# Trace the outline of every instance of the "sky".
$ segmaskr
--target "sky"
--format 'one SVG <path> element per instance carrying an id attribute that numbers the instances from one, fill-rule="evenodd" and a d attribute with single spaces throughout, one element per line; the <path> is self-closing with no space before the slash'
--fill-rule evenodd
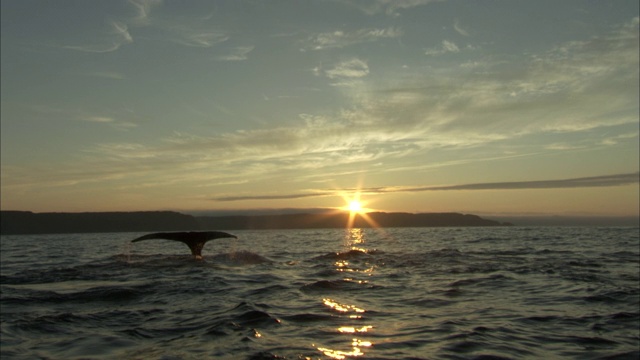
<path id="1" fill-rule="evenodd" d="M 525 1 L 347 0 L 319 1 L 1 0 L 1 209 L 57 212 L 168 210 L 174 211 L 341 208 L 356 197 L 367 210 L 518 215 L 639 215 L 639 1 Z"/>

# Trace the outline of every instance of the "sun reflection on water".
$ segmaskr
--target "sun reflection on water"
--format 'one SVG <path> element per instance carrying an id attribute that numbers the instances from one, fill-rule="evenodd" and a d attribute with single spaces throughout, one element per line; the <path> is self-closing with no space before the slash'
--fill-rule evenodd
<path id="1" fill-rule="evenodd" d="M 328 349 L 329 348 L 318 347 L 317 349 L 322 352 L 327 356 L 334 359 L 344 359 L 348 356 L 355 357 L 362 356 L 365 354 L 357 347 L 353 347 L 352 351 L 344 351 Z"/>
<path id="2" fill-rule="evenodd" d="M 323 300 L 323 304 L 336 311 L 344 313 L 353 312 L 359 313 L 363 313 L 366 311 L 353 305 L 341 304 L 333 300 L 328 298 L 324 298 Z"/>
<path id="3" fill-rule="evenodd" d="M 345 234 L 345 246 L 350 249 L 364 252 L 367 251 L 359 246 L 363 245 L 366 241 L 365 240 L 365 233 L 363 229 L 359 228 L 347 228 Z"/>
<path id="4" fill-rule="evenodd" d="M 360 284 L 368 284 L 367 280 L 357 279 L 363 276 L 371 277 L 375 268 L 366 246 L 366 233 L 364 229 L 353 227 L 356 216 L 360 216 L 372 226 L 377 227 L 370 217 L 364 212 L 352 210 L 350 214 L 348 223 L 343 238 L 343 252 L 336 253 L 337 257 L 334 263 L 337 272 L 349 273 L 349 277 L 344 277 L 344 281 Z M 365 355 L 363 350 L 373 346 L 373 342 L 353 337 L 355 335 L 365 335 L 373 329 L 373 325 L 364 325 L 360 322 L 364 320 L 363 316 L 366 310 L 355 305 L 345 304 L 329 298 L 322 298 L 323 305 L 345 317 L 346 322 L 336 329 L 337 333 L 348 337 L 344 339 L 345 343 L 342 349 L 311 345 L 328 357 L 334 359 L 344 359 L 352 357 L 360 357 Z M 359 321 L 358 325 L 354 325 L 347 322 Z"/>
<path id="5" fill-rule="evenodd" d="M 349 326 L 343 326 L 338 328 L 339 333 L 354 333 L 359 332 L 357 333 L 366 332 L 374 327 L 370 325 L 368 325 L 358 328 L 357 328 Z"/>
<path id="6" fill-rule="evenodd" d="M 326 356 L 335 359 L 344 359 L 348 357 L 355 357 L 364 356 L 362 349 L 373 346 L 372 342 L 356 338 L 350 338 L 350 350 L 342 350 L 332 349 L 320 346 L 315 347 Z M 333 310 L 345 315 L 349 315 L 349 319 L 361 319 L 366 310 L 355 305 L 343 304 L 329 298 L 323 298 L 323 304 Z M 344 325 L 337 328 L 337 332 L 341 334 L 365 334 L 373 329 L 373 325 L 352 326 L 348 325 Z"/>

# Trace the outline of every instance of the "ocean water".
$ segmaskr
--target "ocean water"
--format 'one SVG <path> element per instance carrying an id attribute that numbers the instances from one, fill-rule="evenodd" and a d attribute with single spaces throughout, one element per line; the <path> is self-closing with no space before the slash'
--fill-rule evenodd
<path id="1" fill-rule="evenodd" d="M 203 262 L 194 260 L 185 244 L 164 240 L 129 243 L 141 233 L 1 236 L 0 358 L 5 359 L 490 359 L 636 359 L 640 358 L 640 244 L 638 228 L 548 227 L 502 227 L 498 228 L 411 228 L 233 231 L 240 239 L 219 239 L 206 243 Z"/>

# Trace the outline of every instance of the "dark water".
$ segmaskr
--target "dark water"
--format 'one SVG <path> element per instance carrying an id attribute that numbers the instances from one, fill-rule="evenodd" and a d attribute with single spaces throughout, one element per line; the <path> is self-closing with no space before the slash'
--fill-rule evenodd
<path id="1" fill-rule="evenodd" d="M 476 228 L 237 231 L 240 240 L 222 239 L 211 241 L 204 248 L 205 261 L 193 261 L 185 244 L 163 240 L 129 243 L 138 233 L 8 236 L 1 237 L 1 359 L 74 359 L 87 358 L 150 359 L 318 359 L 364 358 L 369 359 L 512 359 L 537 358 L 598 359 L 637 359 L 640 355 L 639 228 L 510 228 Z"/>

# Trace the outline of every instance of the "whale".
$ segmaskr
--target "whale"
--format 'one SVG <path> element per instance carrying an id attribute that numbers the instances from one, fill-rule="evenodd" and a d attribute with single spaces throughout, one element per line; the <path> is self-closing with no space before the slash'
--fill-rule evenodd
<path id="1" fill-rule="evenodd" d="M 132 240 L 132 243 L 145 240 L 158 239 L 172 240 L 181 242 L 185 244 L 190 248 L 191 252 L 195 259 L 200 260 L 202 259 L 202 250 L 204 246 L 208 241 L 220 238 L 237 238 L 237 236 L 225 232 L 217 231 L 206 231 L 202 232 L 164 232 L 152 233 L 138 237 Z"/>

